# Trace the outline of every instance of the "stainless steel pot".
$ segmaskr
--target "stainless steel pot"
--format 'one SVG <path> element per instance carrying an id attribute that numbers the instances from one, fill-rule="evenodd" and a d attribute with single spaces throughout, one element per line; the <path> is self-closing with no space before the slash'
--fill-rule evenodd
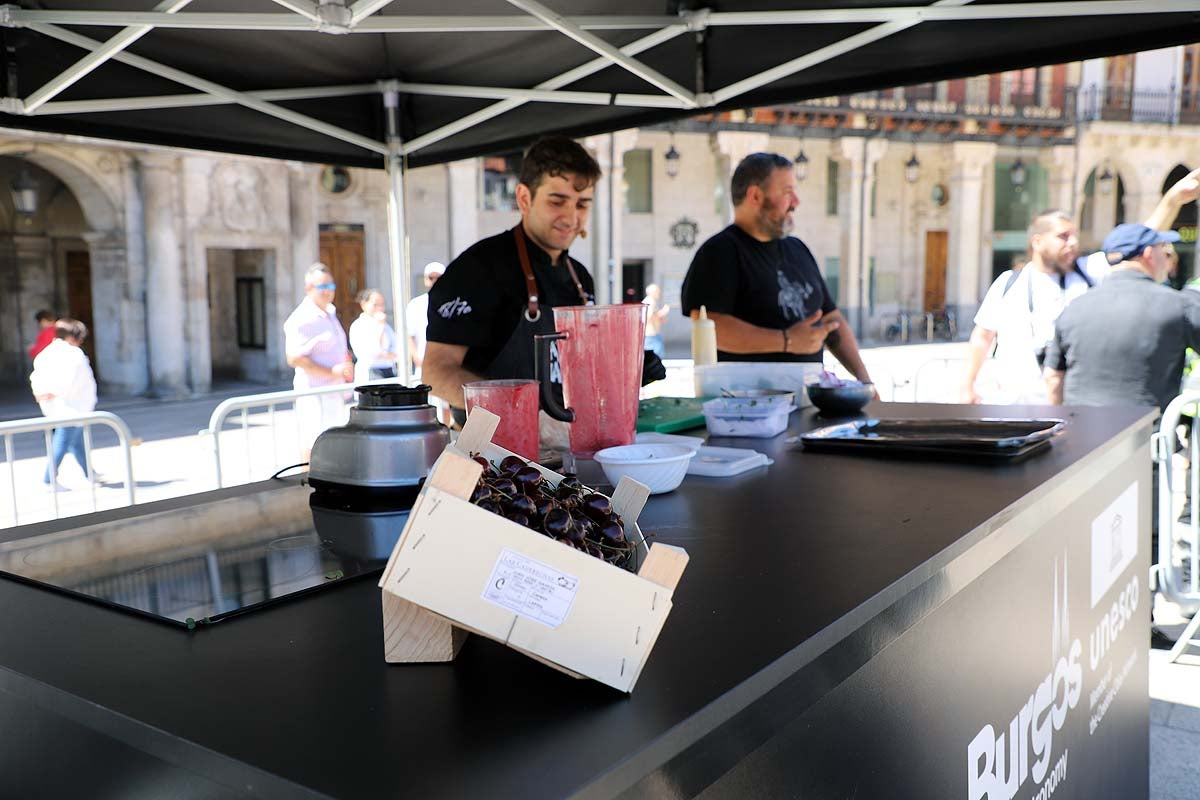
<path id="1" fill-rule="evenodd" d="M 417 486 L 449 442 L 449 430 L 438 422 L 436 408 L 428 404 L 429 385 L 406 387 L 399 384 L 357 386 L 359 403 L 350 409 L 348 424 L 323 431 L 312 447 L 308 478 L 315 488 L 339 489 L 386 490 Z"/>

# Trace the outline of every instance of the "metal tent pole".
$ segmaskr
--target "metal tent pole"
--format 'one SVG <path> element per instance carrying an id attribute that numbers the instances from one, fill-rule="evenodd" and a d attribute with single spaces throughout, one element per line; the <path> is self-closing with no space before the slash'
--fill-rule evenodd
<path id="1" fill-rule="evenodd" d="M 388 248 L 392 288 L 395 326 L 399 347 L 397 371 L 406 385 L 411 383 L 412 372 L 406 316 L 409 299 L 409 270 L 407 260 L 408 251 L 405 245 L 405 222 L 403 162 L 398 114 L 399 92 L 392 90 L 383 91 L 387 130 L 387 141 L 389 152 L 386 158 L 386 167 L 389 181 L 388 204 Z"/>

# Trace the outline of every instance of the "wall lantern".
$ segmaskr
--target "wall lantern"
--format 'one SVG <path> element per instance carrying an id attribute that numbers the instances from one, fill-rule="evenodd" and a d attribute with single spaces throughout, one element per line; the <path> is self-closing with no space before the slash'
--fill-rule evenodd
<path id="1" fill-rule="evenodd" d="M 807 178 L 809 160 L 802 147 L 794 159 L 796 180 L 803 181 Z"/>
<path id="2" fill-rule="evenodd" d="M 1115 177 L 1107 165 L 1106 165 L 1097 180 L 1100 193 L 1106 195 L 1111 193 Z"/>
<path id="3" fill-rule="evenodd" d="M 1019 191 L 1024 184 L 1027 176 L 1027 171 L 1022 159 L 1019 155 L 1011 167 L 1009 172 L 1010 180 L 1013 186 Z"/>
<path id="4" fill-rule="evenodd" d="M 679 164 L 681 156 L 674 144 L 674 135 L 672 131 L 669 149 L 665 154 L 666 166 L 666 173 L 669 178 L 675 178 L 679 173 Z"/>
<path id="5" fill-rule="evenodd" d="M 920 163 L 914 150 L 910 158 L 905 164 L 905 178 L 908 183 L 916 183 L 919 177 Z"/>
<path id="6" fill-rule="evenodd" d="M 30 215 L 35 214 L 38 208 L 38 194 L 37 185 L 27 167 L 23 165 L 20 170 L 10 184 L 10 190 L 14 208 L 19 214 Z"/>

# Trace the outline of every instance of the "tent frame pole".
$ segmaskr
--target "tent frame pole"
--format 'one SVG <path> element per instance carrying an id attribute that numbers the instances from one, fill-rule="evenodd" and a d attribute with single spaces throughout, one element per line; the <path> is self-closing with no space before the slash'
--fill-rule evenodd
<path id="1" fill-rule="evenodd" d="M 397 372 L 405 385 L 409 385 L 414 377 L 409 348 L 407 311 L 409 300 L 410 273 L 406 237 L 404 190 L 404 161 L 402 153 L 399 120 L 399 93 L 393 90 L 384 92 L 383 97 L 387 128 L 389 152 L 385 159 L 388 178 L 388 249 L 396 333 L 399 344 Z"/>

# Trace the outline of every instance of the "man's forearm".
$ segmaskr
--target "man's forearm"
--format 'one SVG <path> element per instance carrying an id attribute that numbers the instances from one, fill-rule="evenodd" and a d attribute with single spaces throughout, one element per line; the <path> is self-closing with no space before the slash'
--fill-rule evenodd
<path id="1" fill-rule="evenodd" d="M 867 369 L 862 360 L 856 338 L 848 325 L 842 325 L 839 329 L 831 333 L 826 340 L 828 348 L 838 361 L 858 380 L 865 383 L 872 382 Z"/>
<path id="2" fill-rule="evenodd" d="M 1169 195 L 1164 195 L 1144 223 L 1148 227 L 1155 230 L 1167 230 L 1172 227 L 1184 203 Z"/>
<path id="3" fill-rule="evenodd" d="M 1061 405 L 1063 402 L 1063 386 L 1065 372 L 1046 368 L 1043 376 L 1047 387 L 1049 402 L 1053 405 Z"/>
<path id="4" fill-rule="evenodd" d="M 760 327 L 728 314 L 708 313 L 715 324 L 718 349 L 726 352 L 743 354 L 758 353 L 779 353 L 784 351 L 784 333 L 778 329 Z"/>
<path id="5" fill-rule="evenodd" d="M 465 402 L 462 388 L 463 384 L 484 379 L 460 366 L 455 367 L 442 364 L 437 364 L 426 361 L 422 371 L 422 380 L 432 387 L 432 394 L 440 398 L 456 408 L 465 408 Z"/>
<path id="6" fill-rule="evenodd" d="M 291 366 L 298 368 L 316 377 L 326 378 L 337 377 L 337 375 L 333 369 L 321 366 L 317 364 L 308 356 L 295 356 L 287 359 L 287 363 Z"/>
<path id="7" fill-rule="evenodd" d="M 972 332 L 968 344 L 968 350 L 967 367 L 963 382 L 964 389 L 972 389 L 995 338 L 995 334 L 977 326 Z"/>

